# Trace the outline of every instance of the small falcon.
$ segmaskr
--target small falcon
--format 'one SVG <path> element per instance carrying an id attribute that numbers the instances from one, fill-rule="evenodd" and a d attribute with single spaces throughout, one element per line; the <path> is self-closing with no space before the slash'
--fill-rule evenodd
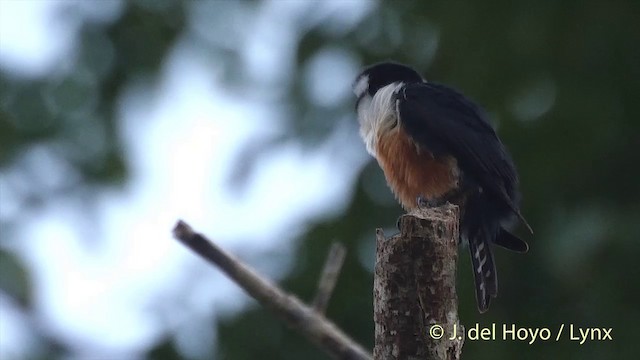
<path id="1" fill-rule="evenodd" d="M 360 73 L 352 87 L 357 97 L 356 107 L 361 136 L 369 153 L 375 157 L 382 169 L 389 186 L 405 210 L 428 206 L 435 206 L 449 202 L 459 206 L 461 215 L 460 226 L 461 240 L 468 242 L 474 274 L 476 299 L 479 311 L 483 313 L 488 310 L 491 299 L 497 297 L 498 283 L 491 243 L 523 254 L 528 251 L 528 244 L 505 229 L 505 225 L 516 216 L 533 233 L 519 209 L 518 177 L 513 161 L 480 108 L 462 94 L 446 86 L 426 81 L 412 68 L 398 63 L 385 62 L 370 66 Z"/>

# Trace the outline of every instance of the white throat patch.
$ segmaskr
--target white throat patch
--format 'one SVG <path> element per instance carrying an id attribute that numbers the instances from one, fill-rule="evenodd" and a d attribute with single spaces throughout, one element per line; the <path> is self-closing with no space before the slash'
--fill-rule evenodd
<path id="1" fill-rule="evenodd" d="M 393 100 L 394 96 L 397 92 L 404 84 L 401 82 L 395 82 L 384 87 L 378 90 L 373 97 L 365 95 L 360 102 L 357 109 L 360 126 L 360 134 L 365 143 L 367 150 L 372 156 L 376 157 L 376 144 L 380 135 L 387 131 L 391 130 L 398 117 L 396 106 Z M 359 80 L 356 86 L 360 84 L 361 80 Z"/>

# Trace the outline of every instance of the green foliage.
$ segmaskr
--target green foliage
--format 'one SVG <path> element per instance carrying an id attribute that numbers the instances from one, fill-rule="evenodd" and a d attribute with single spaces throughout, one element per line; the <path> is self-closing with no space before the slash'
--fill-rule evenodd
<path id="1" fill-rule="evenodd" d="M 365 64 L 392 58 L 415 66 L 430 80 L 451 84 L 482 104 L 491 115 L 500 135 L 512 153 L 521 174 L 524 213 L 535 230 L 529 255 L 515 255 L 497 251 L 501 294 L 487 315 L 477 315 L 466 252 L 460 252 L 459 289 L 461 320 L 466 325 L 514 324 L 518 326 L 556 328 L 561 324 L 613 328 L 613 342 L 591 342 L 582 346 L 564 339 L 559 342 L 466 341 L 464 355 L 472 359 L 607 358 L 634 358 L 633 344 L 640 315 L 636 301 L 640 296 L 636 258 L 640 251 L 638 215 L 640 211 L 640 103 L 637 98 L 640 93 L 640 3 L 636 1 L 493 1 L 485 2 L 443 1 L 439 2 L 401 1 L 380 3 L 356 27 L 343 30 L 331 21 L 317 23 L 298 36 L 290 83 L 280 84 L 289 109 L 287 135 L 246 150 L 237 178 L 246 178 L 266 150 L 291 140 L 311 148 L 323 142 L 347 115 L 355 123 L 352 99 L 346 98 L 335 107 L 318 106 L 304 95 L 303 69 L 318 53 L 330 47 L 345 50 Z M 0 71 L 0 170 L 10 168 L 26 152 L 40 146 L 69 166 L 70 180 L 45 192 L 11 183 L 1 191 L 18 191 L 26 205 L 48 200 L 57 195 L 80 196 L 71 189 L 118 183 L 127 180 L 127 155 L 119 144 L 116 102 L 129 78 L 143 78 L 153 82 L 161 63 L 185 26 L 185 2 L 164 2 L 156 7 L 149 1 L 128 2 L 122 15 L 114 24 L 83 26 L 75 72 L 39 80 L 18 79 Z M 360 173 L 345 213 L 311 223 L 299 240 L 293 270 L 280 284 L 305 299 L 311 299 L 329 244 L 336 239 L 348 245 L 348 256 L 327 315 L 365 346 L 373 347 L 371 285 L 375 227 L 392 228 L 401 210 L 385 191 L 381 172 L 373 162 Z M 218 326 L 218 359 L 322 359 L 327 358 L 301 336 L 287 329 L 265 309 L 253 306 L 237 316 L 220 320 Z M 0 289 L 25 306 L 30 306 L 29 270 L 8 252 L 0 252 Z M 209 43 L 210 51 L 224 62 L 230 87 L 248 86 L 235 50 Z M 149 358 L 168 359 L 180 357 L 169 338 L 150 353 Z M 257 9 L 261 3 L 228 3 L 224 7 L 242 6 Z"/>

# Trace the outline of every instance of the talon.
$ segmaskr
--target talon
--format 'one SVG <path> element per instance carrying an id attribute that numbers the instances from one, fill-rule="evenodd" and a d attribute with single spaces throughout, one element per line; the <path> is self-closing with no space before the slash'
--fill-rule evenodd
<path id="1" fill-rule="evenodd" d="M 416 198 L 417 206 L 420 208 L 432 208 L 439 207 L 449 202 L 447 197 L 428 199 L 421 195 Z"/>
<path id="2" fill-rule="evenodd" d="M 417 207 L 422 208 L 431 207 L 431 201 L 425 198 L 424 196 L 420 195 L 416 198 Z"/>

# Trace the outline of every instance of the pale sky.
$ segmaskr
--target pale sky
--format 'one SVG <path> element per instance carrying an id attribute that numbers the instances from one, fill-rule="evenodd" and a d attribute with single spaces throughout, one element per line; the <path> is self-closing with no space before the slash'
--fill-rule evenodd
<path id="1" fill-rule="evenodd" d="M 345 134 L 340 129 L 312 154 L 292 144 L 266 155 L 241 198 L 229 193 L 224 185 L 237 153 L 248 139 L 277 135 L 282 130 L 276 107 L 267 100 L 229 95 L 216 80 L 220 74 L 211 61 L 202 58 L 186 36 L 178 40 L 162 66 L 156 91 L 132 80 L 120 98 L 119 119 L 127 155 L 132 165 L 130 181 L 123 191 L 108 190 L 98 195 L 98 225 L 92 247 L 86 244 L 87 231 L 78 225 L 86 215 L 76 200 L 51 201 L 37 212 L 30 212 L 18 230 L 19 246 L 12 248 L 29 266 L 34 277 L 36 312 L 44 327 L 53 330 L 74 347 L 78 358 L 99 354 L 105 357 L 134 357 L 166 332 L 181 331 L 176 343 L 184 352 L 199 353 L 192 338 L 214 335 L 198 319 L 241 310 L 249 299 L 234 284 L 170 238 L 171 230 L 177 219 L 183 219 L 230 251 L 266 251 L 277 256 L 259 268 L 275 278 L 287 272 L 290 242 L 295 241 L 306 219 L 342 210 L 356 175 L 369 158 L 356 134 Z M 22 77 L 37 78 L 68 70 L 67 60 L 74 51 L 79 23 L 72 18 L 56 16 L 61 7 L 71 6 L 87 21 L 111 22 L 119 16 L 122 4 L 118 1 L 100 1 L 102 9 L 96 12 L 95 2 L 0 0 L 0 68 Z M 238 32 L 250 76 L 287 77 L 287 65 L 293 61 L 293 45 L 298 33 L 294 23 L 306 10 L 304 2 L 267 2 L 257 13 L 251 29 Z M 316 102 L 327 106 L 348 95 L 351 82 L 360 65 L 347 51 L 329 48 L 314 59 L 304 75 L 311 84 L 306 90 Z M 0 359 L 26 354 L 32 345 L 24 319 L 0 295 Z M 336 32 L 355 25 L 370 8 L 364 2 L 328 2 L 322 11 L 315 12 L 315 21 L 332 20 Z M 49 158 L 45 149 L 35 148 L 21 158 L 51 177 L 65 170 Z M 190 31 L 207 33 L 204 15 L 207 9 L 193 9 L 189 13 Z M 11 194 L 1 194 L 0 218 L 12 216 Z M 251 228 L 237 223 L 238 216 L 250 216 L 254 221 Z M 160 300 L 167 302 L 166 309 L 153 308 Z M 12 175 L 10 169 L 0 172 L 0 178 Z M 331 67 L 331 77 L 322 71 Z M 335 158 L 336 149 L 344 156 Z"/>

